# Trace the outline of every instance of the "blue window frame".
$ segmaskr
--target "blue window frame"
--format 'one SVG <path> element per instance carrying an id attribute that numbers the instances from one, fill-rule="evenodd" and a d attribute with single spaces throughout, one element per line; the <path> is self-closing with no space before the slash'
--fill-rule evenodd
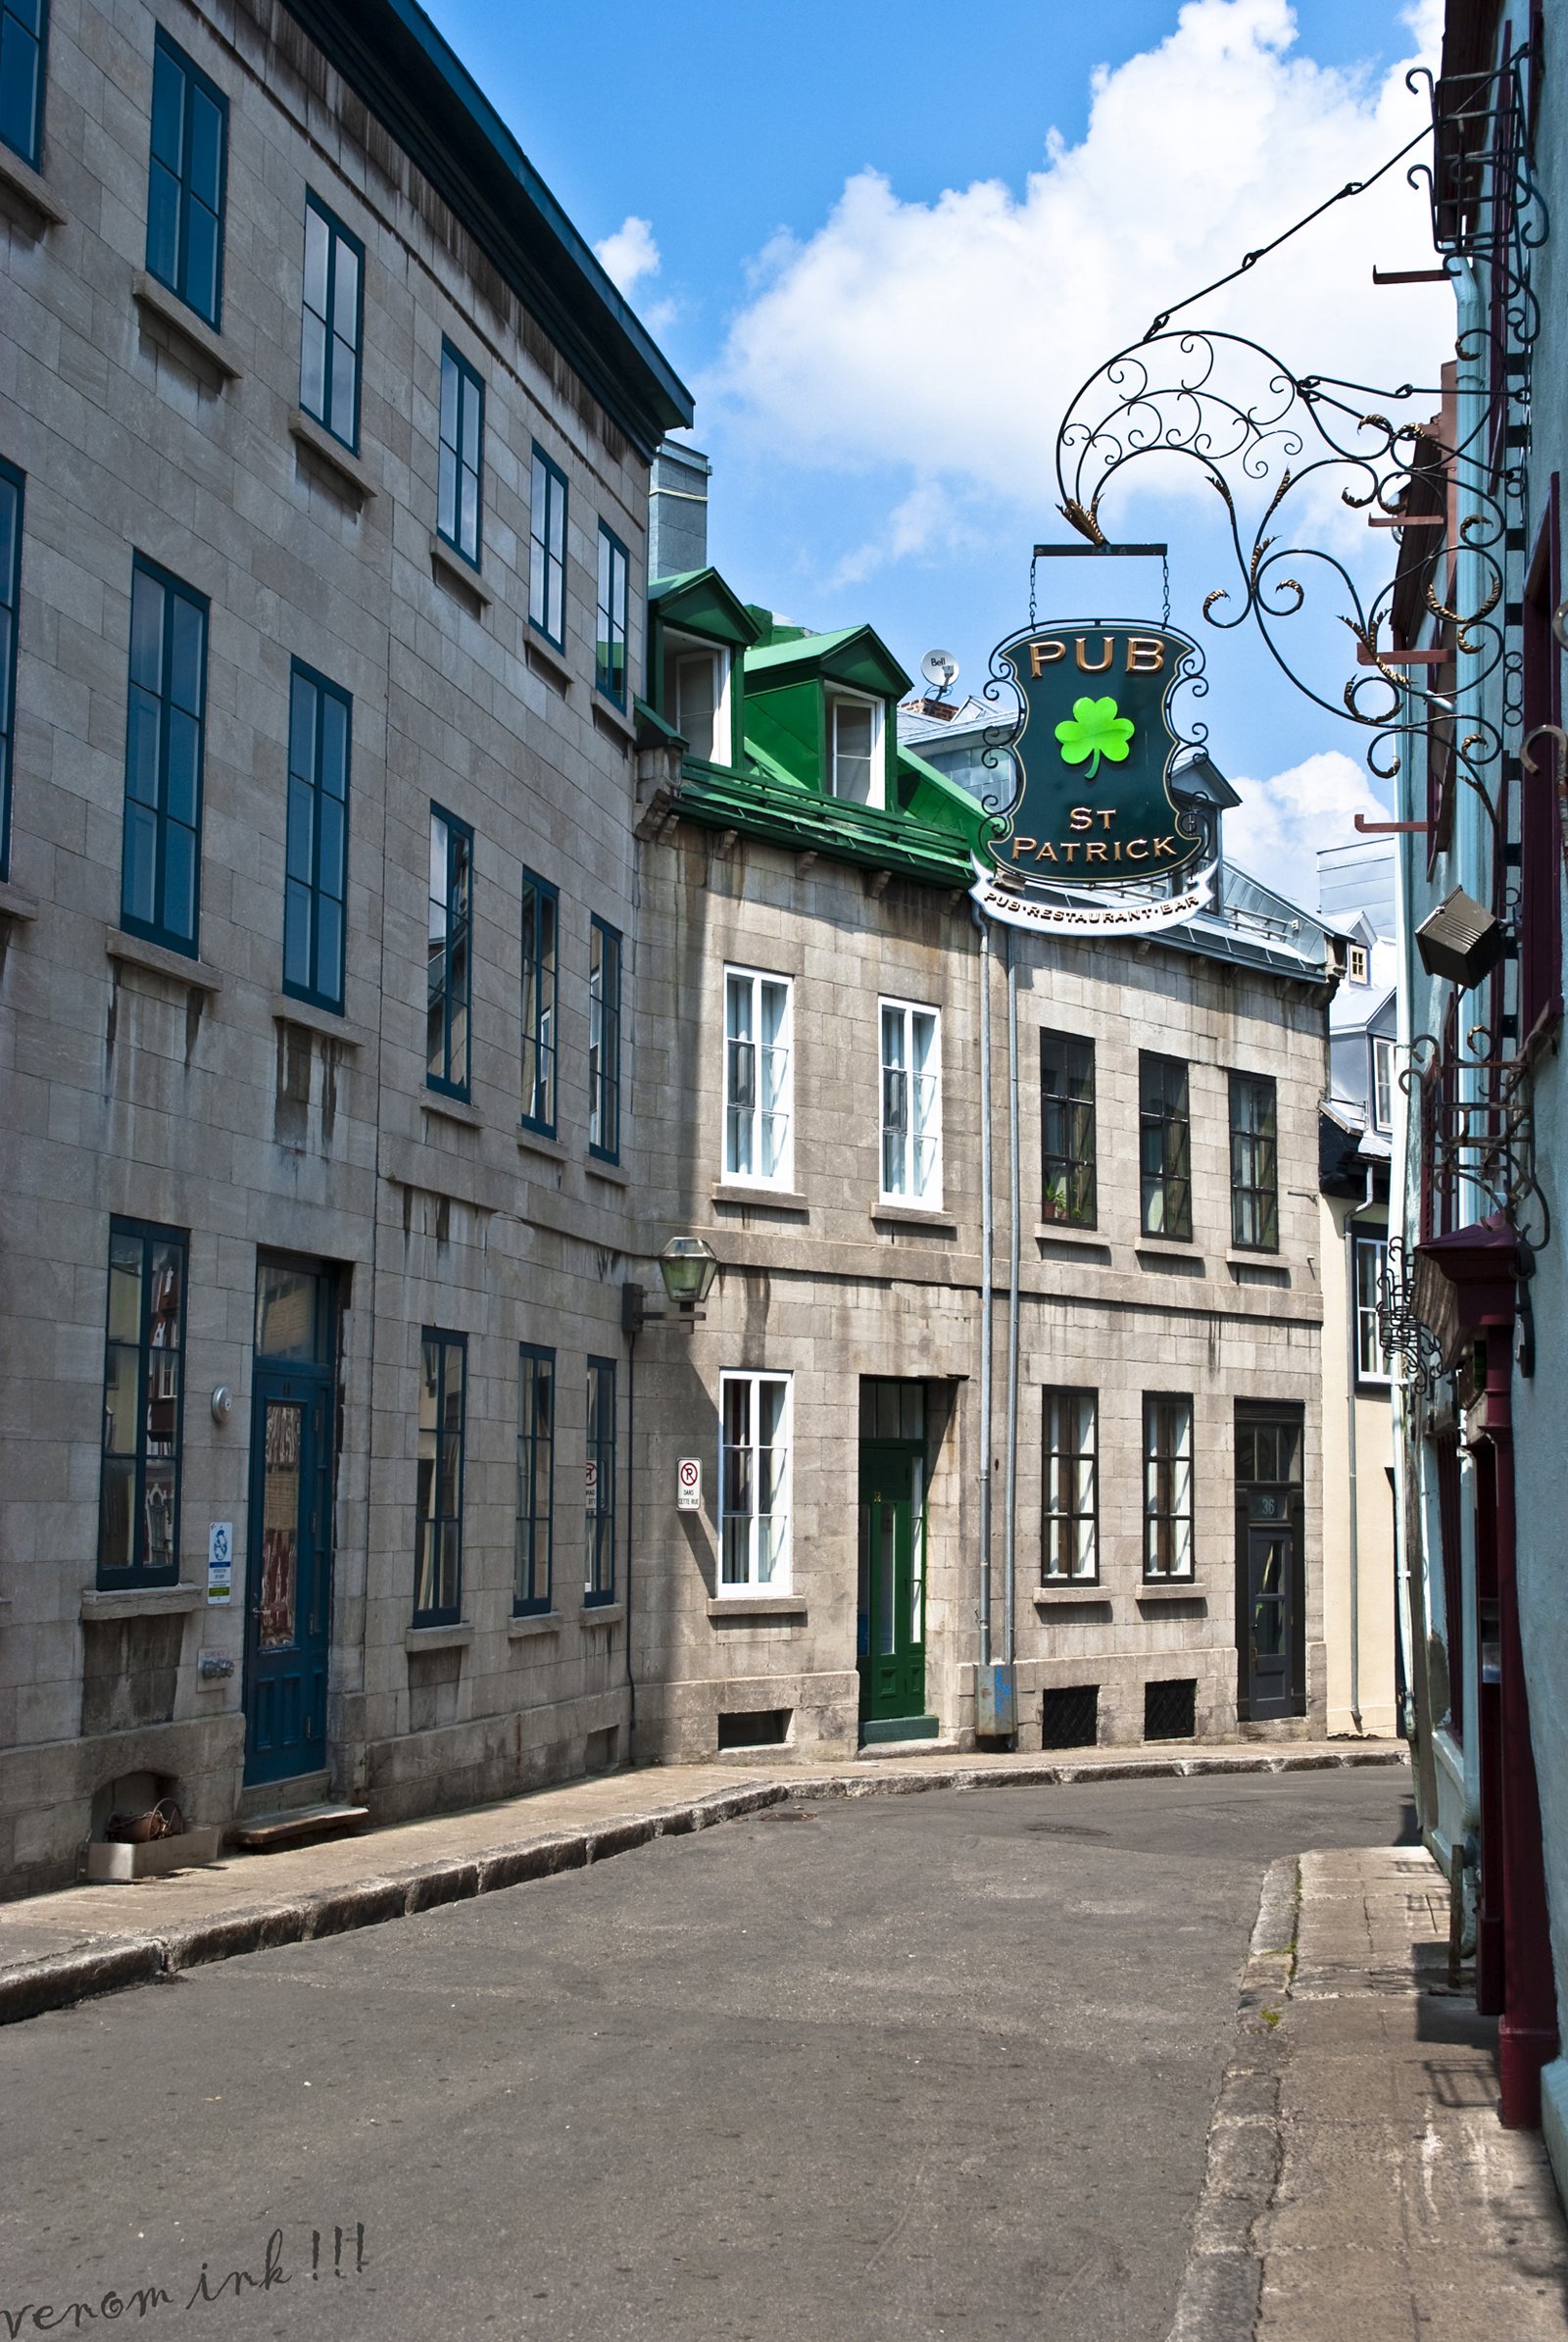
<path id="1" fill-rule="evenodd" d="M 208 601 L 137 554 L 132 578 L 122 907 L 122 929 L 195 957 L 199 928 L 200 844 L 204 752 Z"/>
<path id="2" fill-rule="evenodd" d="M 564 644 L 564 567 L 567 513 L 567 483 L 562 471 L 535 443 L 533 453 L 530 538 L 529 622 L 560 650 Z"/>
<path id="3" fill-rule="evenodd" d="M 442 343 L 437 533 L 476 569 L 480 564 L 483 387 L 480 377 L 449 343 Z"/>
<path id="4" fill-rule="evenodd" d="M 311 191 L 306 202 L 300 406 L 350 450 L 359 445 L 361 357 L 363 341 L 364 246 Z"/>
<path id="5" fill-rule="evenodd" d="M 296 659 L 291 678 L 282 988 L 286 995 L 339 1012 L 344 1003 L 347 830 L 352 710 L 350 696 Z"/>
<path id="6" fill-rule="evenodd" d="M 21 561 L 24 502 L 24 474 L 0 459 L 0 879 L 9 878 L 12 778 L 13 771 Z"/>
<path id="7" fill-rule="evenodd" d="M 421 1331 L 416 1490 L 416 1566 L 413 1623 L 417 1626 L 456 1623 L 461 1619 L 463 1588 L 463 1511 L 466 1425 L 466 1336 L 426 1328 Z"/>
<path id="8" fill-rule="evenodd" d="M 599 541 L 598 595 L 596 617 L 596 687 L 622 709 L 626 700 L 626 645 L 629 556 L 623 543 L 601 522 Z"/>
<path id="9" fill-rule="evenodd" d="M 585 1607 L 612 1603 L 615 1595 L 616 1429 L 615 1416 L 615 1364 L 610 1360 L 590 1356 L 587 1361 L 587 1425 L 585 1454 Z"/>
<path id="10" fill-rule="evenodd" d="M 47 0 L 0 0 L 0 139 L 35 170 L 40 164 L 47 27 Z"/>
<path id="11" fill-rule="evenodd" d="M 521 1124 L 545 1135 L 555 1135 L 557 1116 L 557 1001 L 559 911 L 559 890 L 533 872 L 523 870 L 521 903 L 522 1010 L 521 1015 Z"/>
<path id="12" fill-rule="evenodd" d="M 174 1583 L 178 1578 L 182 1400 L 182 1363 L 188 1243 L 185 1232 L 116 1218 L 110 1225 L 97 1580 L 103 1586 Z"/>
<path id="13" fill-rule="evenodd" d="M 427 1087 L 464 1098 L 469 1094 L 473 831 L 438 806 L 431 805 L 427 966 Z"/>
<path id="14" fill-rule="evenodd" d="M 590 1090 L 589 1153 L 612 1163 L 619 1160 L 620 1115 L 621 934 L 596 916 L 591 920 L 589 1002 L 590 1019 L 589 1086 Z"/>
<path id="15" fill-rule="evenodd" d="M 215 84 L 161 29 L 157 33 L 154 70 L 146 260 L 147 270 L 216 329 L 220 325 L 226 166 L 227 100 Z"/>
<path id="16" fill-rule="evenodd" d="M 547 1613 L 552 1603 L 556 1353 L 553 1349 L 525 1343 L 518 1348 L 518 1389 L 519 1408 L 514 1616 Z"/>

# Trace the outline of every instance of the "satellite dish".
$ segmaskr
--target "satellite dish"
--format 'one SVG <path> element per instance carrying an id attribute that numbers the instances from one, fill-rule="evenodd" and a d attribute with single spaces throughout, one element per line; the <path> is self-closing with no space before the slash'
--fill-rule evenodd
<path id="1" fill-rule="evenodd" d="M 950 653 L 941 649 L 933 649 L 921 660 L 921 672 L 926 681 L 935 687 L 940 697 L 952 684 L 959 672 L 957 659 Z"/>

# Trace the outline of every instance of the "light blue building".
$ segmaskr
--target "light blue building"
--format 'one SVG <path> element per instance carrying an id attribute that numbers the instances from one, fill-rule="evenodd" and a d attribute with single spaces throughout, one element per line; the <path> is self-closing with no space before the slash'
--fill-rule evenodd
<path id="1" fill-rule="evenodd" d="M 1423 1830 L 1440 1861 L 1461 1867 L 1476 1927 L 1478 2005 L 1500 2018 L 1501 2111 L 1505 2123 L 1543 2122 L 1560 2186 L 1568 2184 L 1568 2067 L 1560 2053 L 1561 1995 L 1568 1982 L 1568 1608 L 1562 1572 L 1568 1475 L 1563 1394 L 1568 1383 L 1568 1084 L 1561 1056 L 1563 845 L 1548 726 L 1561 724 L 1561 475 L 1568 470 L 1568 114 L 1543 69 L 1544 12 L 1523 0 L 1448 0 L 1436 106 L 1433 233 L 1456 293 L 1456 364 L 1446 369 L 1442 406 L 1420 432 L 1402 496 L 1391 662 L 1406 677 L 1396 922 L 1400 965 L 1389 1326 L 1409 1370 L 1396 1393 L 1398 1516 L 1412 1618 L 1410 1689 Z"/>

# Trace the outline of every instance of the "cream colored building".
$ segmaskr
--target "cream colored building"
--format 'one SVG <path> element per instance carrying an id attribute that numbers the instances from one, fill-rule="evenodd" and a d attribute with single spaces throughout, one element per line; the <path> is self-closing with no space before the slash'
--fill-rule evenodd
<path id="1" fill-rule="evenodd" d="M 1360 846 L 1320 854 L 1323 909 L 1342 933 L 1346 969 L 1330 1009 L 1332 1081 L 1321 1114 L 1325 1623 L 1328 1670 L 1328 1729 L 1332 1734 L 1400 1735 L 1407 1726 L 1399 1701 L 1401 1611 L 1396 1551 L 1391 1377 L 1377 1328 L 1387 1263 L 1390 1166 L 1396 1104 L 1396 952 L 1391 937 L 1393 901 L 1380 890 L 1394 863 L 1388 849 Z"/>

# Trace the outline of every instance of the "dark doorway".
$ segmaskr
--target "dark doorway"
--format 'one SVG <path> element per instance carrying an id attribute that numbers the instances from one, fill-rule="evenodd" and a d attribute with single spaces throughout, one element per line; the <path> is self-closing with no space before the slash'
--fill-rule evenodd
<path id="1" fill-rule="evenodd" d="M 859 1515 L 858 1643 L 862 1737 L 906 1737 L 905 1731 L 888 1732 L 895 1721 L 912 1737 L 927 1735 L 935 1727 L 925 1715 L 924 1608 L 926 1453 L 924 1389 L 922 1383 L 866 1378 L 860 1383 Z"/>
<path id="2" fill-rule="evenodd" d="M 1298 1406 L 1242 1403 L 1236 1410 L 1236 1549 L 1239 1715 L 1243 1721 L 1270 1721 L 1305 1715 L 1305 1645 L 1302 1473 L 1303 1410 Z"/>
<path id="3" fill-rule="evenodd" d="M 319 1264 L 262 1259 L 258 1265 L 253 1396 L 245 1669 L 246 1783 L 263 1783 L 319 1772 L 326 1767 L 325 1722 L 330 1597 L 334 1431 L 335 1274 Z"/>

